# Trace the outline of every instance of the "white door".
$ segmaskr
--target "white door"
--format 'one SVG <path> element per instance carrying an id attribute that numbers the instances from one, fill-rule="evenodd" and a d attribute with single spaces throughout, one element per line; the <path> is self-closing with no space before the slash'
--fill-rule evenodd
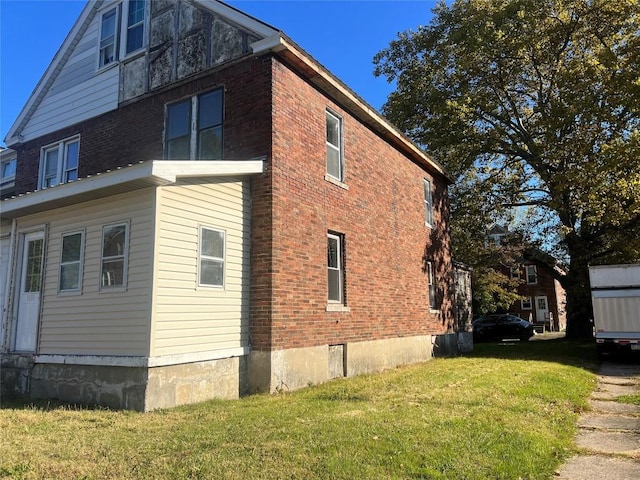
<path id="1" fill-rule="evenodd" d="M 549 316 L 548 315 L 549 312 L 548 307 L 547 296 L 535 296 L 536 318 L 536 322 L 542 323 L 548 320 Z"/>
<path id="2" fill-rule="evenodd" d="M 22 253 L 22 263 L 17 306 L 17 318 L 15 334 L 15 351 L 35 352 L 36 348 L 41 290 L 44 246 L 44 232 L 35 232 L 24 235 Z"/>

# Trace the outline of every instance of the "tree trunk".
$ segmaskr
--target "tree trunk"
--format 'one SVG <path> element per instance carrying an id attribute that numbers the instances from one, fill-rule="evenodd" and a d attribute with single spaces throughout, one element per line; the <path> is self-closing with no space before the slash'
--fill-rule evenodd
<path id="1" fill-rule="evenodd" d="M 590 258 L 588 242 L 578 236 L 572 236 L 566 238 L 570 262 L 569 271 L 563 284 L 567 295 L 566 314 L 567 321 L 566 336 L 571 339 L 593 338 L 593 325 L 592 321 L 593 315 L 588 268 Z"/>

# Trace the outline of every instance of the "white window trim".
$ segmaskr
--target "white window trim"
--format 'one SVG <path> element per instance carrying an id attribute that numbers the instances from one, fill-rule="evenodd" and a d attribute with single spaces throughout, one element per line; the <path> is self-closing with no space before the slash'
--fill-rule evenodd
<path id="1" fill-rule="evenodd" d="M 344 125 L 342 117 L 329 109 L 326 109 L 325 114 L 325 131 L 326 127 L 327 116 L 331 116 L 338 122 L 339 132 L 339 146 L 337 147 L 331 143 L 325 138 L 325 143 L 327 147 L 337 150 L 338 154 L 340 175 L 339 178 L 328 172 L 328 165 L 327 158 L 325 158 L 325 171 L 326 173 L 325 178 L 329 177 L 335 181 L 331 183 L 336 183 L 340 186 L 346 186 L 344 182 L 345 180 L 345 171 L 344 148 Z"/>
<path id="2" fill-rule="evenodd" d="M 78 143 L 78 165 L 75 169 L 79 169 L 80 148 L 80 136 L 76 135 L 45 146 L 41 148 L 38 181 L 38 189 L 53 188 L 53 187 L 44 187 L 45 174 L 46 153 L 58 149 L 58 162 L 56 174 L 56 184 L 53 186 L 70 182 L 64 182 L 65 174 L 68 170 L 67 165 L 67 151 L 66 146 L 76 142 Z"/>
<path id="3" fill-rule="evenodd" d="M 198 251 L 197 276 L 197 284 L 198 288 L 225 290 L 226 286 L 227 260 L 227 233 L 225 229 L 220 228 L 207 225 L 200 225 L 199 228 Z M 203 230 L 207 230 L 222 233 L 223 237 L 223 258 L 202 255 Z M 202 267 L 202 259 L 207 259 L 217 261 L 222 263 L 222 285 L 218 285 L 202 283 L 201 279 Z"/>
<path id="4" fill-rule="evenodd" d="M 9 188 L 15 186 L 15 180 L 16 176 L 15 171 L 17 171 L 17 157 L 14 156 L 10 158 L 4 159 L 0 162 L 0 176 L 4 171 L 4 166 L 14 161 L 15 165 L 14 170 L 14 174 L 6 177 L 0 178 L 0 187 L 5 188 Z"/>
<path id="5" fill-rule="evenodd" d="M 60 254 L 60 259 L 58 269 L 58 293 L 64 295 L 82 293 L 84 257 L 85 243 L 85 229 L 68 232 L 61 233 Z M 78 288 L 72 289 L 62 289 L 61 280 L 63 261 L 62 259 L 64 242 L 64 238 L 68 236 L 76 235 L 81 234 L 80 247 L 80 257 L 77 263 L 79 264 L 78 273 Z M 67 262 L 69 263 L 75 263 L 77 262 Z"/>
<path id="6" fill-rule="evenodd" d="M 432 228 L 433 226 L 433 201 L 432 182 L 427 179 L 423 179 L 424 200 L 425 214 L 425 226 Z"/>
<path id="7" fill-rule="evenodd" d="M 150 2 L 145 0 L 145 6 L 143 23 L 143 39 L 141 47 L 128 53 L 126 51 L 127 45 L 129 0 L 124 0 L 117 4 L 111 4 L 99 11 L 98 53 L 97 62 L 97 70 L 105 70 L 117 65 L 122 61 L 135 56 L 144 51 L 147 45 L 147 33 L 149 29 Z M 101 66 L 101 51 L 100 44 L 102 36 L 103 20 L 104 15 L 109 13 L 115 9 L 116 20 L 114 36 L 114 60 Z"/>
<path id="8" fill-rule="evenodd" d="M 329 298 L 329 286 L 327 282 L 327 301 L 328 305 L 327 310 L 331 312 L 334 306 L 345 306 L 344 277 L 344 261 L 343 263 L 344 236 L 336 233 L 327 233 L 327 239 L 336 239 L 338 248 L 337 255 L 337 260 L 338 264 L 337 267 L 330 267 L 327 263 L 327 270 L 334 270 L 339 272 L 338 277 L 339 284 L 338 289 L 340 296 L 339 300 Z M 333 310 L 334 311 L 341 311 L 341 309 Z"/>
<path id="9" fill-rule="evenodd" d="M 128 265 L 129 255 L 130 233 L 130 220 L 113 223 L 102 226 L 100 240 L 100 272 L 98 280 L 98 287 L 100 292 L 119 292 L 126 291 L 128 283 Z M 121 256 L 113 257 L 104 257 L 104 237 L 105 229 L 120 226 L 125 226 L 125 242 L 123 256 L 123 281 L 122 285 L 104 286 L 102 285 L 103 271 L 103 264 L 104 260 L 119 258 Z"/>
<path id="10" fill-rule="evenodd" d="M 518 279 L 518 281 L 521 277 L 520 272 L 520 266 L 513 266 L 511 267 L 510 268 L 510 275 L 511 279 Z"/>
<path id="11" fill-rule="evenodd" d="M 538 284 L 538 280 L 537 269 L 536 265 L 527 265 L 525 266 L 526 280 L 528 285 L 534 285 Z M 530 280 L 529 269 L 533 268 L 531 269 L 533 269 L 534 277 L 535 277 L 535 281 L 531 282 Z"/>
<path id="12" fill-rule="evenodd" d="M 525 301 L 527 300 L 523 299 L 521 301 L 521 309 L 524 310 L 532 310 L 533 308 L 532 298 L 533 297 L 529 296 L 525 298 L 529 300 L 528 301 L 529 306 L 527 308 L 525 305 Z"/>

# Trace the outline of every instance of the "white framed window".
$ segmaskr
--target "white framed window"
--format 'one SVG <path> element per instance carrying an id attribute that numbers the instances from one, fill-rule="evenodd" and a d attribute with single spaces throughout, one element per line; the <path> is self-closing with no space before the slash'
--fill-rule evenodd
<path id="1" fill-rule="evenodd" d="M 520 267 L 518 265 L 510 267 L 510 273 L 511 279 L 520 279 Z"/>
<path id="2" fill-rule="evenodd" d="M 43 148 L 41 155 L 39 182 L 39 188 L 49 188 L 61 183 L 65 183 L 77 180 L 78 176 L 79 147 L 80 143 L 79 137 L 74 137 Z"/>
<path id="3" fill-rule="evenodd" d="M 345 181 L 344 180 L 343 137 L 342 118 L 327 110 L 326 113 L 326 169 L 327 175 L 341 182 Z"/>
<path id="4" fill-rule="evenodd" d="M 165 158 L 173 160 L 218 160 L 222 158 L 223 134 L 223 89 L 219 88 L 179 102 L 167 105 L 166 109 L 165 132 Z"/>
<path id="5" fill-rule="evenodd" d="M 203 286 L 224 287 L 225 269 L 225 247 L 226 233 L 222 230 L 202 226 L 200 229 L 199 270 L 199 285 Z"/>
<path id="6" fill-rule="evenodd" d="M 427 263 L 428 286 L 429 300 L 429 305 L 431 310 L 438 310 L 439 306 L 437 305 L 436 292 L 436 283 L 434 266 L 433 262 L 429 261 Z"/>
<path id="7" fill-rule="evenodd" d="M 67 292 L 80 291 L 82 284 L 82 277 L 84 249 L 84 230 L 62 234 L 59 280 L 59 292 Z"/>
<path id="8" fill-rule="evenodd" d="M 526 278 L 527 284 L 536 284 L 538 283 L 537 274 L 537 270 L 536 265 L 527 265 L 525 266 Z"/>
<path id="9" fill-rule="evenodd" d="M 344 304 L 344 236 L 336 233 L 328 233 L 327 259 L 328 277 L 328 303 Z"/>
<path id="10" fill-rule="evenodd" d="M 101 68 L 113 63 L 144 47 L 145 27 L 147 4 L 147 0 L 123 0 L 123 2 L 103 12 L 100 21 L 99 54 L 98 67 Z"/>
<path id="11" fill-rule="evenodd" d="M 425 214 L 425 225 L 432 228 L 433 222 L 433 212 L 432 189 L 431 183 L 428 179 L 423 179 L 424 196 Z"/>
<path id="12" fill-rule="evenodd" d="M 129 238 L 129 222 L 121 223 L 103 226 L 102 233 L 101 263 L 100 278 L 100 290 L 107 290 L 116 287 L 125 288 L 127 281 Z"/>
<path id="13" fill-rule="evenodd" d="M 529 295 L 529 297 L 525 297 L 525 298 L 521 300 L 521 309 L 524 310 L 532 310 L 532 299 Z"/>
<path id="14" fill-rule="evenodd" d="M 17 166 L 17 157 L 12 157 L 14 158 L 2 159 L 0 166 L 0 187 L 4 188 L 13 186 L 15 182 L 15 178 Z"/>

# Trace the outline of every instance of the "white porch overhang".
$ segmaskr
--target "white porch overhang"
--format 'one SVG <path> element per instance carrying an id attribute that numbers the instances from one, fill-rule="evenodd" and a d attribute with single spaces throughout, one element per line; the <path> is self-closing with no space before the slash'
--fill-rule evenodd
<path id="1" fill-rule="evenodd" d="M 82 178 L 76 181 L 28 193 L 7 199 L 0 203 L 0 218 L 10 219 L 93 200 L 152 186 L 161 186 L 175 183 L 181 178 L 237 177 L 262 173 L 264 169 L 264 160 L 222 161 L 191 161 L 153 160 Z"/>

